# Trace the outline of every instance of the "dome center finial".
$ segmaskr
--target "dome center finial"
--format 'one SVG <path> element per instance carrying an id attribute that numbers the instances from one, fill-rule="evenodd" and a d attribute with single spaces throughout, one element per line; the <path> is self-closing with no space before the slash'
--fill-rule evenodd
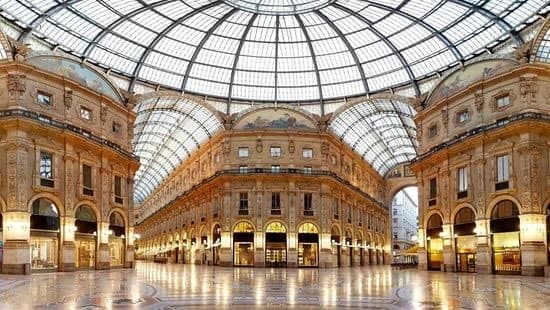
<path id="1" fill-rule="evenodd" d="M 335 0 L 225 0 L 226 3 L 232 6 L 249 12 L 262 14 L 275 15 L 290 15 L 308 12 L 319 9 L 333 2 Z"/>

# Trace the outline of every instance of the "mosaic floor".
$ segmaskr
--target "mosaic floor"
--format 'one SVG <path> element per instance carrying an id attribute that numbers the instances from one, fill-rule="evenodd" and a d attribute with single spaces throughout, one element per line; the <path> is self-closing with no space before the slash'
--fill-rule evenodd
<path id="1" fill-rule="evenodd" d="M 0 275 L 0 309 L 189 309 L 208 308 L 213 309 L 236 308 L 240 309 L 269 308 L 304 308 L 317 309 L 321 308 L 428 309 L 550 309 L 550 279 L 538 277 L 502 276 L 429 272 L 412 270 L 394 271 L 385 266 L 363 267 L 336 269 L 286 269 L 230 268 L 184 265 L 166 265 L 138 262 L 136 270 L 86 271 L 71 273 L 34 274 L 30 276 Z"/>

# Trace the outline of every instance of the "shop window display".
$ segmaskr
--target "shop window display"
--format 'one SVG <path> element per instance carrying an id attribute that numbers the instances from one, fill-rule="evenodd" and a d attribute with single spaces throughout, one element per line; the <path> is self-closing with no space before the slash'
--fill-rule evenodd
<path id="1" fill-rule="evenodd" d="M 54 270 L 58 268 L 59 242 L 59 220 L 58 209 L 52 201 L 44 198 L 39 198 L 33 202 L 33 208 L 31 218 L 30 247 L 31 245 L 31 269 L 36 270 Z"/>

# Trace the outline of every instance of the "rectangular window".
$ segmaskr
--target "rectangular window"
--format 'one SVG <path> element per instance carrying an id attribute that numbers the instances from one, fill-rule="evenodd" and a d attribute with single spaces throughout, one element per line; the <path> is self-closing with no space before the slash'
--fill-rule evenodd
<path id="1" fill-rule="evenodd" d="M 339 200 L 335 199 L 333 205 L 333 213 L 334 219 L 338 219 L 339 217 L 339 208 L 338 201 Z"/>
<path id="2" fill-rule="evenodd" d="M 398 239 L 398 235 L 397 234 L 393 234 L 393 239 Z"/>
<path id="3" fill-rule="evenodd" d="M 239 215 L 248 215 L 248 193 L 244 192 L 240 192 L 242 193 L 239 193 Z"/>
<path id="4" fill-rule="evenodd" d="M 46 179 L 53 179 L 53 157 L 51 153 L 44 152 L 40 152 L 40 177 Z"/>
<path id="5" fill-rule="evenodd" d="M 311 174 L 312 172 L 312 167 L 310 166 L 306 166 L 303 168 L 303 172 L 306 174 Z"/>
<path id="6" fill-rule="evenodd" d="M 398 219 L 396 218 L 391 219 L 393 220 L 393 224 L 398 224 Z"/>
<path id="7" fill-rule="evenodd" d="M 119 176 L 115 176 L 114 179 L 114 188 L 115 196 L 120 197 L 122 196 L 122 190 L 121 179 L 123 179 Z"/>
<path id="8" fill-rule="evenodd" d="M 397 214 L 397 209 L 393 209 L 393 215 L 396 216 Z"/>
<path id="9" fill-rule="evenodd" d="M 437 195 L 437 182 L 436 178 L 433 178 L 429 180 L 429 199 L 435 199 Z"/>
<path id="10" fill-rule="evenodd" d="M 94 196 L 94 192 L 92 188 L 92 167 L 84 164 L 82 166 L 82 178 L 83 190 L 83 194 L 90 196 Z"/>
<path id="11" fill-rule="evenodd" d="M 432 125 L 434 126 L 430 126 L 428 130 L 428 134 L 430 138 L 433 137 L 437 136 L 438 132 L 438 130 L 437 125 Z"/>
<path id="12" fill-rule="evenodd" d="M 271 171 L 272 173 L 276 173 L 280 172 L 280 165 L 272 165 L 271 167 Z"/>
<path id="13" fill-rule="evenodd" d="M 37 101 L 38 103 L 50 106 L 51 104 L 51 95 L 47 94 L 43 92 L 39 91 L 37 94 Z"/>
<path id="14" fill-rule="evenodd" d="M 458 192 L 466 192 L 468 189 L 468 172 L 467 167 L 462 167 L 457 170 L 457 182 L 458 182 L 457 186 Z"/>
<path id="15" fill-rule="evenodd" d="M 91 120 L 92 116 L 92 113 L 90 109 L 84 107 L 80 107 L 80 117 L 85 120 Z"/>
<path id="16" fill-rule="evenodd" d="M 240 158 L 244 158 L 249 157 L 249 148 L 247 147 L 239 147 L 238 150 L 238 155 Z"/>
<path id="17" fill-rule="evenodd" d="M 280 157 L 281 155 L 281 148 L 279 147 L 271 147 L 270 150 L 271 157 Z"/>
<path id="18" fill-rule="evenodd" d="M 280 193 L 276 192 L 274 192 L 272 193 L 271 206 L 271 214 L 274 215 L 280 215 L 281 213 L 281 212 Z"/>
<path id="19" fill-rule="evenodd" d="M 506 96 L 501 96 L 497 98 L 496 99 L 496 108 L 503 108 L 509 105 L 510 103 L 510 98 L 507 94 Z"/>
<path id="20" fill-rule="evenodd" d="M 497 182 L 501 182 L 508 181 L 509 179 L 509 156 L 507 155 L 502 155 L 504 156 L 499 156 L 496 158 L 497 166 Z"/>
<path id="21" fill-rule="evenodd" d="M 303 158 L 312 158 L 313 156 L 313 150 L 310 148 L 304 148 L 303 151 Z"/>
<path id="22" fill-rule="evenodd" d="M 239 172 L 242 173 L 247 173 L 248 171 L 248 166 L 246 165 L 240 165 L 239 168 Z"/>
<path id="23" fill-rule="evenodd" d="M 113 122 L 112 125 L 112 132 L 116 134 L 120 134 L 121 132 L 121 128 L 122 128 L 120 124 L 116 122 Z"/>
<path id="24" fill-rule="evenodd" d="M 304 216 L 313 216 L 314 214 L 313 215 L 312 197 L 312 193 L 304 193 Z"/>
<path id="25" fill-rule="evenodd" d="M 463 123 L 468 121 L 469 119 L 469 112 L 466 110 L 459 112 L 457 117 L 458 117 L 457 121 L 460 123 Z"/>

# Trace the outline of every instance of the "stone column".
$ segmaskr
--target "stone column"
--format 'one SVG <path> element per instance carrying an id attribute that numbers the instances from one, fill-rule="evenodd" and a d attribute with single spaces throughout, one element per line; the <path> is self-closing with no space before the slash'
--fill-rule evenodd
<path id="1" fill-rule="evenodd" d="M 443 233 L 442 237 L 443 245 L 443 271 L 448 272 L 456 272 L 456 267 L 455 252 L 452 245 L 452 240 L 451 224 L 444 224 L 442 228 L 443 228 Z"/>
<path id="2" fill-rule="evenodd" d="M 489 226 L 489 220 L 481 219 L 476 221 L 477 246 L 476 253 L 476 272 L 482 274 L 487 274 L 492 273 L 492 251 L 490 245 L 488 232 Z"/>
<path id="3" fill-rule="evenodd" d="M 233 256 L 231 244 L 232 244 L 231 231 L 222 231 L 221 234 L 221 244 L 219 248 L 219 256 L 220 258 L 219 265 L 228 267 L 233 265 Z"/>
<path id="4" fill-rule="evenodd" d="M 287 260 L 287 267 L 297 267 L 298 265 L 298 252 L 297 250 L 298 246 L 297 233 L 293 232 L 289 232 L 288 234 L 287 232 L 288 251 Z"/>
<path id="5" fill-rule="evenodd" d="M 4 240 L 3 247 L 3 251 L 2 272 L 8 274 L 30 274 L 30 263 L 31 259 L 30 254 L 30 246 L 29 242 L 30 238 L 30 214 L 27 212 L 9 211 L 3 213 L 3 236 Z"/>
<path id="6" fill-rule="evenodd" d="M 547 251 L 545 243 L 546 237 L 546 215 L 542 214 L 522 214 L 520 217 L 520 229 L 521 251 L 522 275 L 535 276 L 540 276 L 544 275 L 544 269 L 547 264 Z"/>
<path id="7" fill-rule="evenodd" d="M 425 231 L 426 230 L 420 227 L 419 226 L 418 233 L 418 269 L 421 270 L 426 270 L 428 269 L 427 258 L 427 251 L 425 242 L 426 240 Z"/>
<path id="8" fill-rule="evenodd" d="M 103 222 L 98 223 L 99 228 L 98 237 L 98 251 L 96 257 L 96 269 L 101 270 L 110 268 L 110 260 L 109 243 L 108 245 L 109 239 L 109 223 Z"/>
<path id="9" fill-rule="evenodd" d="M 129 227 L 128 230 L 127 238 L 125 239 L 126 245 L 126 251 L 125 255 L 124 268 L 133 268 L 134 266 L 134 248 L 135 250 L 134 243 L 134 227 Z"/>
<path id="10" fill-rule="evenodd" d="M 75 218 L 66 216 L 60 218 L 61 226 L 63 230 L 62 239 L 62 246 L 59 265 L 59 271 L 74 271 L 76 268 L 76 254 L 75 241 L 75 233 L 76 229 L 75 224 Z"/>
<path id="11" fill-rule="evenodd" d="M 319 268 L 328 268 L 336 266 L 332 250 L 331 241 L 331 237 L 330 233 L 323 232 L 319 234 Z"/>
<path id="12" fill-rule="evenodd" d="M 265 265 L 265 243 L 264 236 L 265 236 L 263 231 L 256 231 L 254 237 L 254 247 L 255 251 L 254 256 L 254 266 L 257 267 L 264 267 Z"/>

